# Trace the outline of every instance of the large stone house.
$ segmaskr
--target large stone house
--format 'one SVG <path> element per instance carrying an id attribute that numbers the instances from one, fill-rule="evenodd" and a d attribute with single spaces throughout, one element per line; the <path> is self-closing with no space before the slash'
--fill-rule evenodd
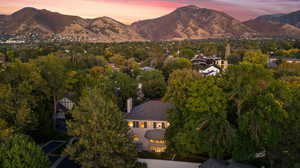
<path id="1" fill-rule="evenodd" d="M 166 119 L 166 113 L 171 107 L 171 103 L 165 103 L 159 100 L 151 100 L 135 107 L 131 111 L 131 108 L 128 108 L 129 110 L 125 117 L 131 130 L 134 135 L 134 140 L 137 145 L 138 151 L 143 151 L 158 152 L 158 153 L 166 151 L 165 131 L 169 124 Z"/>

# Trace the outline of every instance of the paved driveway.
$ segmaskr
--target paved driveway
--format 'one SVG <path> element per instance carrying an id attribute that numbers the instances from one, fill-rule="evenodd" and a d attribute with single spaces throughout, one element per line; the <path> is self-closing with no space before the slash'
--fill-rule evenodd
<path id="1" fill-rule="evenodd" d="M 148 167 L 149 168 L 199 168 L 197 167 L 201 164 L 199 163 L 182 162 L 174 161 L 159 160 L 149 159 L 137 159 L 141 162 L 147 163 Z"/>

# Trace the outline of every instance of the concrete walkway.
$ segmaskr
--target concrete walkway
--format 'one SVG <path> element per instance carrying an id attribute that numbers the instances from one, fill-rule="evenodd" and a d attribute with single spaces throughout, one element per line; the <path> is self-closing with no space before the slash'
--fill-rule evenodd
<path id="1" fill-rule="evenodd" d="M 147 163 L 148 167 L 149 168 L 198 168 L 200 164 L 200 163 L 183 162 L 175 161 L 160 160 L 150 159 L 137 159 L 141 162 Z"/>

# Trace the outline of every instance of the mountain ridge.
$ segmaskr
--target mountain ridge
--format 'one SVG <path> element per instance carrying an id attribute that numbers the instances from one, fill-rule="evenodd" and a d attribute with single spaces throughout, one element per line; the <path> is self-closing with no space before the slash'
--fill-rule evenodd
<path id="1" fill-rule="evenodd" d="M 255 20 L 268 21 L 274 21 L 288 24 L 293 25 L 300 28 L 300 10 L 296 11 L 290 13 L 278 15 L 276 17 L 276 13 L 275 15 L 263 15 L 256 18 L 255 19 Z"/>
<path id="2" fill-rule="evenodd" d="M 143 36 L 144 38 L 156 41 L 192 39 L 217 38 L 234 37 L 238 37 L 249 36 L 246 34 L 251 34 L 255 32 L 245 26 L 239 21 L 223 12 L 218 11 L 204 8 L 200 8 L 196 6 L 186 6 L 177 9 L 169 14 L 153 19 L 146 20 L 135 22 L 131 25 L 133 29 Z"/>
<path id="3" fill-rule="evenodd" d="M 77 16 L 67 15 L 61 14 L 56 12 L 52 12 L 45 9 L 37 9 L 30 7 L 26 7 L 10 15 L 5 16 L 1 18 L 0 23 L 0 28 L 4 30 L 1 31 L 8 34 L 20 34 L 18 35 L 31 34 L 36 33 L 40 35 L 44 38 L 48 38 L 52 36 L 57 36 L 63 39 L 78 41 L 110 42 L 138 41 L 146 41 L 141 36 L 134 31 L 127 25 L 121 23 L 111 18 L 107 17 L 100 17 L 92 19 L 85 19 Z"/>
<path id="4" fill-rule="evenodd" d="M 296 37 L 300 37 L 300 28 L 297 27 L 289 24 L 278 22 L 272 21 L 254 20 L 250 20 L 243 23 L 257 32 L 262 36 L 267 37 L 292 37 L 290 38 Z"/>
<path id="5" fill-rule="evenodd" d="M 248 21 L 242 22 L 229 15 L 224 12 L 205 8 L 200 8 L 194 5 L 180 7 L 166 15 L 156 18 L 138 21 L 128 25 L 120 22 L 112 18 L 105 16 L 94 18 L 84 18 L 77 16 L 61 14 L 57 12 L 53 12 L 45 9 L 38 9 L 31 7 L 26 7 L 17 11 L 10 15 L 0 15 L 0 34 L 9 34 L 21 36 L 32 36 L 33 34 L 43 39 L 53 39 L 88 42 L 119 42 L 142 41 L 168 41 L 194 39 L 221 38 L 240 38 L 263 37 L 300 37 L 300 30 L 297 26 L 282 22 L 271 21 L 289 15 L 300 15 L 300 11 L 293 12 L 289 14 L 284 14 L 264 15 Z"/>

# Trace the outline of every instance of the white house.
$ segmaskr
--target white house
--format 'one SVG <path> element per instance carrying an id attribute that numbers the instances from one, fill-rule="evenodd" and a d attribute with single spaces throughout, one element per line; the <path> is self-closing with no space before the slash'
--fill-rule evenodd
<path id="1" fill-rule="evenodd" d="M 134 135 L 134 140 L 137 145 L 138 151 L 142 151 L 159 152 L 157 153 L 164 152 L 166 149 L 165 134 L 165 130 L 169 125 L 166 119 L 166 113 L 171 107 L 171 103 L 165 103 L 159 100 L 151 100 L 135 107 L 127 113 L 125 117 L 131 130 Z M 127 108 L 130 109 L 132 108 Z"/>
<path id="2" fill-rule="evenodd" d="M 218 68 L 214 66 L 210 66 L 210 67 L 203 70 L 200 70 L 198 71 L 206 76 L 214 76 L 221 72 L 222 71 Z"/>

